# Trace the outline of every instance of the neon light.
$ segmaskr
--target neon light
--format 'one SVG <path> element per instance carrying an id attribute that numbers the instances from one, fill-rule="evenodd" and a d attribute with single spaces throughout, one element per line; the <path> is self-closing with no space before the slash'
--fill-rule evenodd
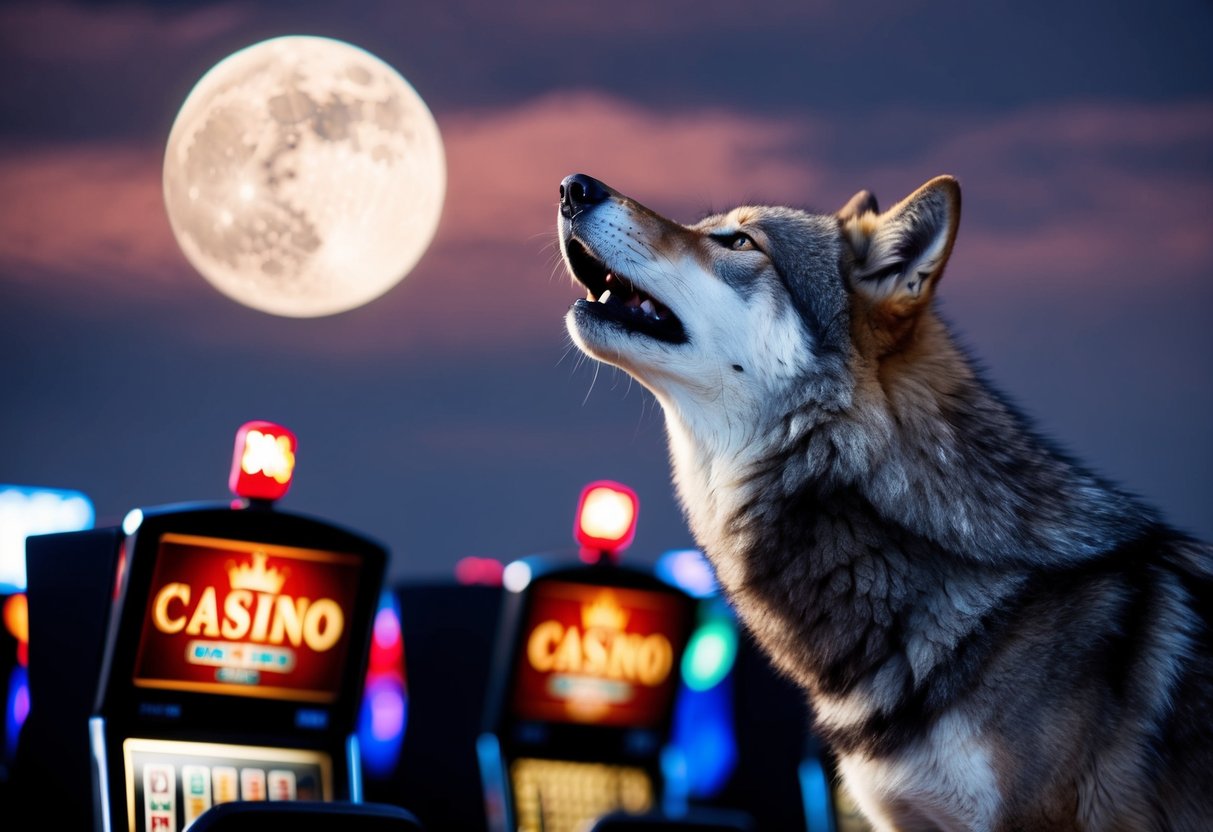
<path id="1" fill-rule="evenodd" d="M 144 517 L 143 513 L 141 509 L 136 508 L 128 512 L 125 516 L 122 522 L 122 528 L 124 533 L 129 536 L 134 534 L 142 524 Z"/>
<path id="2" fill-rule="evenodd" d="M 732 678 L 703 691 L 696 691 L 685 685 L 681 688 L 676 702 L 671 744 L 681 752 L 678 756 L 685 766 L 684 779 L 680 784 L 691 799 L 704 799 L 714 797 L 724 788 L 738 763 L 738 752 L 734 731 Z"/>
<path id="3" fill-rule="evenodd" d="M 3 611 L 3 618 L 6 628 L 19 643 L 28 643 L 29 636 L 28 613 L 28 603 L 27 596 L 23 593 L 10 596 L 4 604 Z"/>
<path id="4" fill-rule="evenodd" d="M 9 675 L 5 713 L 5 755 L 7 760 L 14 760 L 19 733 L 29 713 L 30 701 L 27 669 L 23 666 L 16 666 Z"/>
<path id="5" fill-rule="evenodd" d="M 246 436 L 245 449 L 241 461 L 241 468 L 244 473 L 252 475 L 261 473 L 280 484 L 289 483 L 295 460 L 290 441 L 286 436 L 278 436 L 251 429 Z"/>
<path id="6" fill-rule="evenodd" d="M 249 499 L 276 500 L 284 496 L 290 487 L 296 462 L 297 440 L 294 433 L 282 426 L 266 421 L 250 421 L 241 426 L 237 433 L 229 486 L 233 493 Z"/>
<path id="7" fill-rule="evenodd" d="M 377 612 L 374 624 L 374 637 L 376 646 L 387 651 L 400 646 L 400 623 L 392 607 L 384 607 Z"/>
<path id="8" fill-rule="evenodd" d="M 702 625 L 692 636 L 683 657 L 682 670 L 685 683 L 693 690 L 700 691 L 708 690 L 722 681 L 732 668 L 736 656 L 737 642 L 736 631 L 730 622 L 717 617 Z"/>
<path id="9" fill-rule="evenodd" d="M 462 585 L 474 585 L 501 586 L 504 566 L 500 561 L 492 558 L 469 557 L 461 558 L 455 565 L 455 577 L 457 582 Z"/>
<path id="10" fill-rule="evenodd" d="M 809 829 L 819 829 L 834 832 L 835 826 L 833 815 L 830 809 L 830 790 L 829 779 L 820 760 L 814 757 L 804 760 L 798 768 L 798 778 L 801 786 L 802 800 Z"/>
<path id="11" fill-rule="evenodd" d="M 0 485 L 0 591 L 12 590 L 21 591 L 26 587 L 25 550 L 25 539 L 31 535 L 83 530 L 93 527 L 95 515 L 92 503 L 85 495 L 77 491 L 27 487 L 12 485 Z"/>
<path id="12" fill-rule="evenodd" d="M 19 727 L 23 725 L 29 714 L 30 706 L 29 690 L 27 679 L 18 677 L 17 670 L 15 667 L 13 676 L 19 678 L 19 682 L 15 687 L 14 705 L 13 712 L 15 721 Z M 27 668 L 21 667 L 20 670 L 28 673 Z"/>
<path id="13" fill-rule="evenodd" d="M 587 550 L 617 553 L 627 548 L 634 538 L 639 504 L 635 491 L 619 483 L 604 480 L 591 483 L 584 488 L 581 495 L 574 533 L 578 543 Z"/>
<path id="14" fill-rule="evenodd" d="M 147 594 L 147 605 L 132 679 L 136 687 L 277 698 L 316 703 L 332 702 L 341 683 L 331 670 L 342 665 L 353 646 L 347 621 L 355 606 L 361 560 L 353 554 L 265 543 L 166 532 L 159 537 L 157 555 Z M 223 673 L 216 673 L 213 662 L 220 662 Z M 273 667 L 274 674 L 258 672 Z"/>
<path id="15" fill-rule="evenodd" d="M 378 742 L 386 742 L 395 738 L 403 732 L 405 720 L 402 690 L 397 686 L 382 686 L 370 691 L 371 723 L 371 734 Z"/>
<path id="16" fill-rule="evenodd" d="M 707 598 L 715 595 L 719 590 L 714 571 L 702 552 L 696 549 L 666 551 L 658 560 L 655 567 L 656 574 L 663 580 L 682 589 L 696 598 Z"/>
<path id="17" fill-rule="evenodd" d="M 369 660 L 370 672 L 375 673 L 390 670 L 395 671 L 399 669 L 402 658 L 402 641 L 400 633 L 400 621 L 393 604 L 380 608 L 375 617 L 373 629 L 373 636 Z"/>
<path id="18" fill-rule="evenodd" d="M 515 561 L 504 567 L 502 578 L 502 584 L 505 589 L 515 593 L 520 593 L 528 586 L 532 578 L 532 571 L 530 566 L 523 561 Z"/>
<path id="19" fill-rule="evenodd" d="M 380 778 L 390 775 L 397 765 L 407 724 L 408 698 L 404 675 L 400 614 L 394 594 L 386 590 L 381 595 L 374 621 L 370 660 L 360 709 L 357 733 L 363 766 L 370 776 Z"/>

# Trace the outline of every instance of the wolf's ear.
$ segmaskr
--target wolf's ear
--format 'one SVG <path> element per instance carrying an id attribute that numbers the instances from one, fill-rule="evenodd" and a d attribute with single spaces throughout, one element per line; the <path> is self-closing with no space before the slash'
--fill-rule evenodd
<path id="1" fill-rule="evenodd" d="M 959 222 L 960 190 L 956 179 L 941 175 L 931 180 L 883 214 L 862 213 L 839 217 L 844 237 L 854 257 L 850 284 L 856 293 L 868 300 L 875 327 L 891 330 L 896 339 L 926 305 L 951 252 Z M 862 191 L 848 206 L 860 198 Z"/>
<path id="2" fill-rule="evenodd" d="M 878 214 L 879 210 L 876 198 L 868 190 L 860 190 L 837 212 L 838 219 L 844 223 L 868 213 Z"/>

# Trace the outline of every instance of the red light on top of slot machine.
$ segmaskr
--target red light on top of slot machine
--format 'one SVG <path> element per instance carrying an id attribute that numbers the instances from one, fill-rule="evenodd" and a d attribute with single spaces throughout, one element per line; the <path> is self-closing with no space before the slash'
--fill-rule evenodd
<path id="1" fill-rule="evenodd" d="M 617 555 L 630 545 L 635 534 L 639 502 L 635 491 L 617 482 L 603 480 L 591 483 L 584 488 L 581 494 L 574 531 L 575 538 L 582 548 L 582 559 L 593 563 L 604 556 Z"/>
<path id="2" fill-rule="evenodd" d="M 237 432 L 232 466 L 229 481 L 230 490 L 237 495 L 252 500 L 276 501 L 285 495 L 291 485 L 295 464 L 297 441 L 295 434 L 286 428 L 268 421 L 250 421 L 241 426 Z"/>

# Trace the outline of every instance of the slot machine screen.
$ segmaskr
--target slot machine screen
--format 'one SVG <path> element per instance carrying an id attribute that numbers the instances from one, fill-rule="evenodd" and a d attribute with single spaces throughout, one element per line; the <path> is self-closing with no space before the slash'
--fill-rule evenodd
<path id="1" fill-rule="evenodd" d="M 351 616 L 357 602 L 363 560 L 353 554 L 170 532 L 160 537 L 133 672 L 135 687 L 324 704 L 338 699 L 351 646 Z"/>
<path id="2" fill-rule="evenodd" d="M 551 580 L 534 583 L 510 699 L 511 712 L 519 720 L 614 727 L 655 728 L 665 722 L 678 680 L 678 662 L 685 637 L 685 618 L 679 599 L 667 593 Z"/>

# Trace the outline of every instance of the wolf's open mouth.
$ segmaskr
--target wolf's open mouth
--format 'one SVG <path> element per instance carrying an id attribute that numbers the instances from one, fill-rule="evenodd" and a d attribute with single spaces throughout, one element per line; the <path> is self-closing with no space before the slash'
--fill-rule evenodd
<path id="1" fill-rule="evenodd" d="M 637 332 L 668 343 L 678 344 L 687 342 L 686 333 L 681 323 L 669 308 L 646 292 L 635 287 L 629 279 L 608 269 L 606 265 L 594 258 L 579 241 L 571 239 L 566 244 L 568 262 L 574 277 L 587 288 L 587 299 L 577 301 L 591 314 L 619 325 L 630 331 Z"/>

